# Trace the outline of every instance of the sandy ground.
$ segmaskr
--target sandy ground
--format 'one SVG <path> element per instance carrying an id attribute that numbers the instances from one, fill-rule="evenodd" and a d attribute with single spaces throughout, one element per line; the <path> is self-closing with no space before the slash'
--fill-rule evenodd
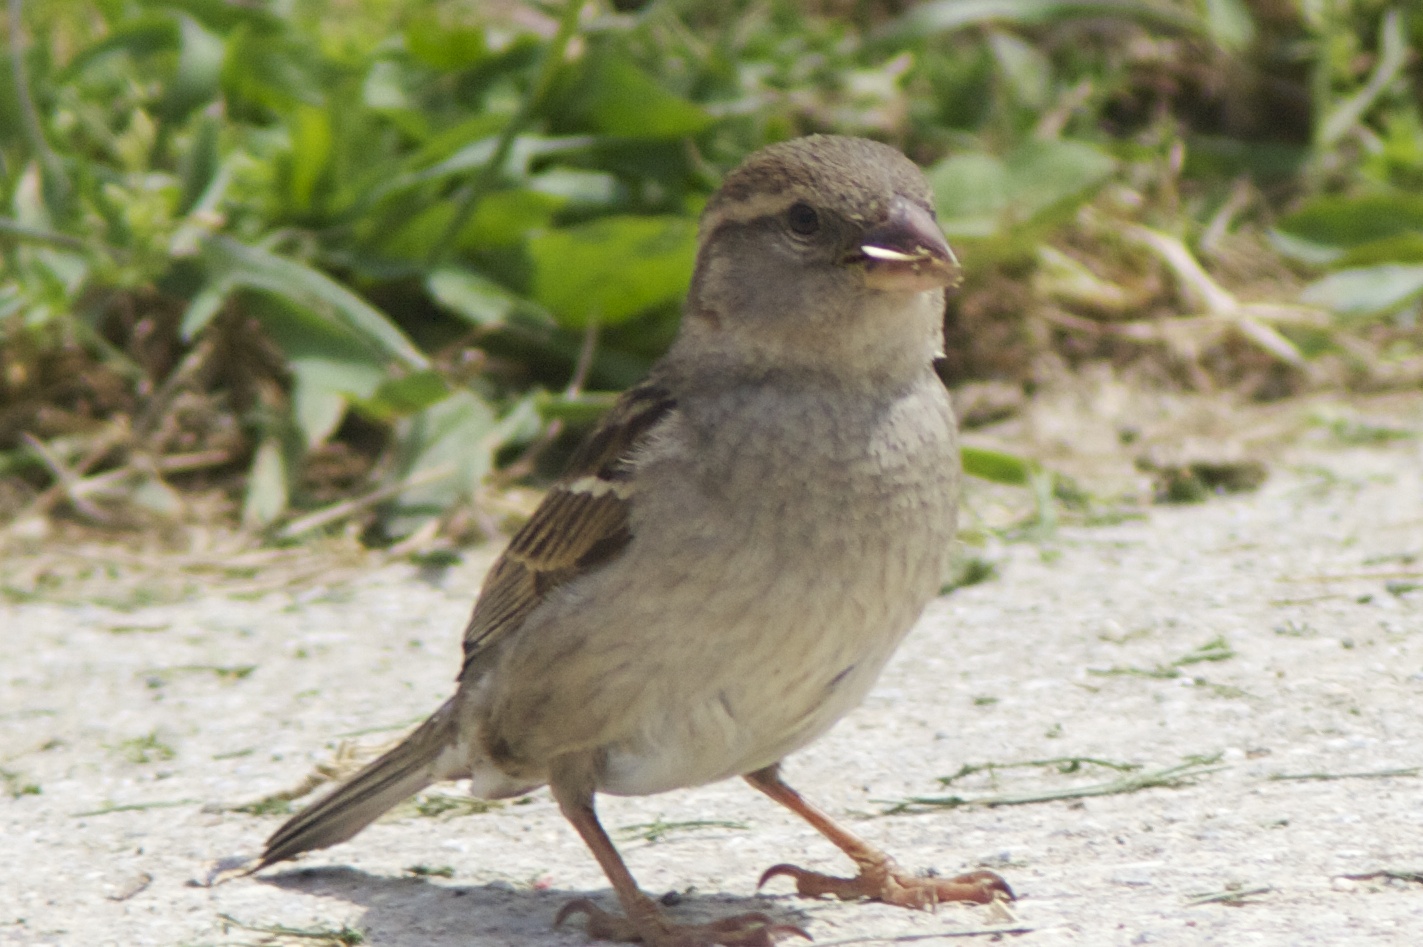
<path id="1" fill-rule="evenodd" d="M 918 871 L 994 867 L 1021 896 L 1008 912 L 949 905 L 934 914 L 793 898 L 784 879 L 755 895 L 758 873 L 778 860 L 843 871 L 839 855 L 808 828 L 737 781 L 645 799 L 604 799 L 600 811 L 647 891 L 680 893 L 679 915 L 697 918 L 756 908 L 805 927 L 821 945 L 926 940 L 987 927 L 1028 929 L 1002 938 L 1035 947 L 1064 944 L 1415 945 L 1423 938 L 1423 874 L 1423 815 L 1423 439 L 1417 436 L 1362 446 L 1315 433 L 1276 448 L 1262 489 L 1187 507 L 1156 506 L 1116 525 L 1064 526 L 1044 538 L 983 547 L 999 576 L 936 601 L 865 705 L 787 765 L 787 779 Z M 405 563 L 351 564 L 262 593 L 262 575 L 203 579 L 201 595 L 130 594 L 117 603 L 60 583 L 33 597 L 14 587 L 0 614 L 0 945 L 337 944 L 343 928 L 378 946 L 583 945 L 582 930 L 550 928 L 559 905 L 585 893 L 613 905 L 605 880 L 544 792 L 481 814 L 397 812 L 347 844 L 263 875 L 204 887 L 215 859 L 254 853 L 283 817 L 231 809 L 295 785 L 346 744 L 378 744 L 435 707 L 450 691 L 459 635 L 488 553 L 475 553 L 437 577 Z M 1194 763 L 1179 785 L 1069 800 L 886 813 L 887 801 L 949 793 L 971 799 L 1087 786 Z M 1128 772 L 1099 765 L 1005 767 L 1000 764 L 1077 757 L 1142 767 Z M 1423 399 L 1393 406 L 1392 422 L 1423 432 Z M 966 764 L 1001 766 L 939 785 Z M 971 500 L 971 523 L 995 502 L 989 492 Z M 126 567 L 117 553 L 106 578 L 123 582 Z"/>

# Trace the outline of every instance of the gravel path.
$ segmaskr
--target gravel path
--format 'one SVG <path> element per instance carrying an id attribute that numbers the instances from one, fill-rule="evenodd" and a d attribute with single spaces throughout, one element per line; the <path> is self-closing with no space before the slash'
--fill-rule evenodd
<path id="1" fill-rule="evenodd" d="M 864 707 L 787 765 L 788 780 L 914 868 L 953 872 L 984 864 L 1005 875 L 1021 896 L 1010 913 L 955 905 L 924 915 L 872 905 L 797 901 L 783 879 L 754 896 L 759 871 L 780 860 L 840 871 L 839 855 L 805 826 L 736 781 L 647 799 L 604 799 L 600 811 L 647 890 L 678 892 L 687 917 L 759 908 L 807 928 L 820 944 L 881 943 L 1003 925 L 1030 929 L 1013 941 L 1034 947 L 1063 944 L 1416 945 L 1423 936 L 1423 545 L 1423 441 L 1416 437 L 1361 447 L 1296 445 L 1271 458 L 1271 477 L 1259 491 L 1189 507 L 1152 507 L 1145 519 L 1059 530 L 1047 540 L 988 547 L 999 576 L 936 601 Z M 262 594 L 250 579 L 209 580 L 206 594 L 115 609 L 60 585 L 31 600 L 0 605 L 0 945 L 337 944 L 343 927 L 390 947 L 586 944 L 581 930 L 549 926 L 561 902 L 586 893 L 612 904 L 604 879 L 544 792 L 479 814 L 457 808 L 456 786 L 375 825 L 353 841 L 284 869 L 204 887 L 214 859 L 254 853 L 283 816 L 231 810 L 293 786 L 332 758 L 341 740 L 378 744 L 435 707 L 451 690 L 458 636 L 488 554 L 476 554 L 436 577 L 405 564 L 334 566 L 335 575 Z M 1087 787 L 1185 766 L 1179 785 L 1059 801 L 883 814 L 890 799 L 951 794 L 969 799 Z M 1010 767 L 1001 764 L 1072 758 L 1099 762 Z M 966 764 L 1000 764 L 939 785 Z M 1423 404 L 1413 402 L 1406 419 L 1423 431 Z M 274 933 L 281 927 L 332 934 L 327 938 Z"/>

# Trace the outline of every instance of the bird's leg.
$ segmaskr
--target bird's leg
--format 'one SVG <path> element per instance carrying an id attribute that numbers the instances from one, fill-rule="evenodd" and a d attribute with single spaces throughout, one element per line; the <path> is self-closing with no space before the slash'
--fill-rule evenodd
<path id="1" fill-rule="evenodd" d="M 642 892 L 597 818 L 593 803 L 593 793 L 582 780 L 561 780 L 556 767 L 549 786 L 564 815 L 578 832 L 599 863 L 613 887 L 625 914 L 620 916 L 604 911 L 587 898 L 572 901 L 562 907 L 555 921 L 556 926 L 574 914 L 586 914 L 588 934 L 596 939 L 643 943 L 651 947 L 708 947 L 713 944 L 734 947 L 774 947 L 778 939 L 794 934 L 810 939 L 801 928 L 778 924 L 768 915 L 758 912 L 747 913 L 700 925 L 680 925 L 669 920 L 654 901 Z"/>
<path id="2" fill-rule="evenodd" d="M 843 900 L 866 898 L 920 910 L 931 909 L 940 902 L 957 901 L 988 903 L 999 897 L 1015 898 L 1005 880 L 993 872 L 977 871 L 951 878 L 917 877 L 906 872 L 889 857 L 840 825 L 781 780 L 778 763 L 744 776 L 750 784 L 804 819 L 854 861 L 860 871 L 855 878 L 842 878 L 810 871 L 790 864 L 776 864 L 762 875 L 758 888 L 772 878 L 783 875 L 795 878 L 799 895 L 810 897 L 832 895 Z"/>

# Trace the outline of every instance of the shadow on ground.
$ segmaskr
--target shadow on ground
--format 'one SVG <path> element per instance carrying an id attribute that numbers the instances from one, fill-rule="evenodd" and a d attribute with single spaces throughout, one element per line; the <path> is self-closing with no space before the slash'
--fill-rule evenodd
<path id="1" fill-rule="evenodd" d="M 556 932 L 552 925 L 560 907 L 572 900 L 589 897 L 589 893 L 565 890 L 511 890 L 502 886 L 468 886 L 415 877 L 391 878 L 348 867 L 320 867 L 280 872 L 253 880 L 285 890 L 343 901 L 365 910 L 358 924 L 373 947 L 467 947 L 525 943 L 536 938 L 543 943 L 588 944 L 580 918 L 571 918 Z M 747 912 L 764 912 L 777 925 L 806 926 L 809 915 L 772 898 L 748 898 L 722 893 L 681 893 L 668 913 L 676 921 L 696 924 Z M 605 910 L 618 911 L 617 901 L 609 890 L 596 892 L 592 899 Z"/>

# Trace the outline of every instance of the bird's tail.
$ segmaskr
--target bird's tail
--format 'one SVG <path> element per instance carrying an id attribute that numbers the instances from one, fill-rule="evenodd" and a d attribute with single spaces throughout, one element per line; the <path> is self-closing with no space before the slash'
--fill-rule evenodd
<path id="1" fill-rule="evenodd" d="M 264 852 L 254 871 L 312 850 L 329 847 L 349 839 L 389 809 L 434 782 L 468 775 L 468 763 L 459 747 L 453 700 L 446 703 L 399 745 L 371 763 L 337 789 L 291 818 L 267 840 Z"/>

